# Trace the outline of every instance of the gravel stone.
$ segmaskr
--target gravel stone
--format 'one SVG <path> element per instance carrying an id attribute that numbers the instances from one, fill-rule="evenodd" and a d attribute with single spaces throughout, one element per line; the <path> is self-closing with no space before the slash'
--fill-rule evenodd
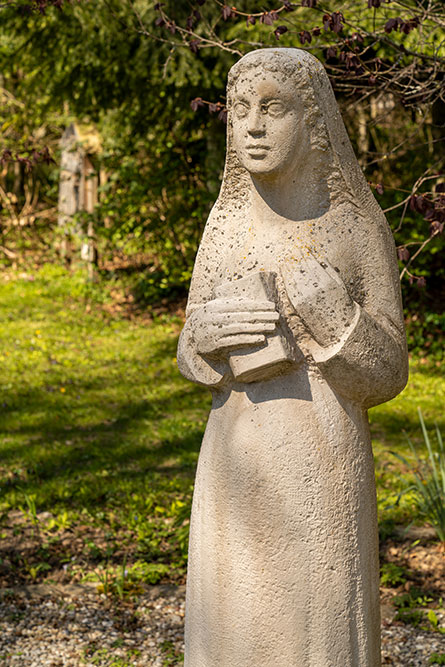
<path id="1" fill-rule="evenodd" d="M 124 667 L 161 667 L 165 664 L 182 665 L 180 657 L 184 651 L 183 632 L 185 586 L 153 586 L 139 598 L 124 602 L 110 601 L 96 593 L 95 587 L 78 585 L 60 586 L 35 585 L 2 591 L 0 595 L 0 665 L 15 667 L 90 667 L 113 665 L 119 658 Z M 385 613 L 382 630 L 382 664 L 397 667 L 428 667 L 431 653 L 445 653 L 445 636 L 435 632 L 427 632 L 389 620 Z M 445 621 L 444 615 L 437 614 L 441 623 Z M 170 662 L 164 662 L 168 656 Z"/>

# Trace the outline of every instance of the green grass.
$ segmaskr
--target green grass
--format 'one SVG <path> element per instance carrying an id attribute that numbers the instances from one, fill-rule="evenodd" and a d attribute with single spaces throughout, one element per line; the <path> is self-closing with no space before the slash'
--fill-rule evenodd
<path id="1" fill-rule="evenodd" d="M 422 433 L 417 408 L 421 408 L 426 424 L 430 432 L 435 422 L 443 433 L 445 429 L 445 379 L 441 367 L 433 363 L 427 364 L 418 358 L 411 361 L 408 385 L 400 395 L 391 401 L 370 410 L 370 421 L 376 467 L 376 479 L 381 523 L 388 522 L 408 523 L 417 519 L 413 513 L 414 499 L 412 494 L 403 495 L 395 507 L 398 494 L 406 487 L 406 480 L 413 480 L 412 473 L 415 467 L 415 461 L 409 446 L 408 437 L 412 440 L 419 457 L 427 457 L 428 453 Z M 403 466 L 389 451 L 393 450 L 412 463 L 412 467 Z"/>
<path id="2" fill-rule="evenodd" d="M 66 576 L 92 576 L 124 593 L 141 580 L 152 584 L 161 578 L 180 581 L 185 574 L 189 510 L 196 462 L 210 404 L 210 393 L 181 378 L 176 365 L 176 347 L 181 319 L 167 316 L 153 320 L 129 320 L 108 314 L 99 304 L 106 299 L 102 288 L 86 285 L 82 276 L 47 266 L 32 276 L 0 282 L 0 544 L 26 528 L 36 544 L 27 554 L 8 555 L 14 576 L 40 581 L 65 564 Z M 388 452 L 389 448 L 410 456 L 403 429 L 420 447 L 424 447 L 416 410 L 420 405 L 427 424 L 437 421 L 444 431 L 445 382 L 435 365 L 413 364 L 410 385 L 398 398 L 371 411 L 372 432 L 375 442 L 379 503 L 384 520 L 409 521 L 412 504 L 406 497 L 399 508 L 388 509 L 401 487 L 394 473 L 401 467 Z M 122 582 L 121 568 L 124 557 L 128 563 L 128 583 Z M 10 522 L 11 510 L 15 510 L 15 525 Z M 17 510 L 25 524 L 17 522 Z"/>
<path id="3" fill-rule="evenodd" d="M 85 521 L 101 527 L 108 535 L 107 549 L 113 553 L 123 541 L 134 544 L 133 557 L 170 566 L 172 577 L 183 575 L 186 546 L 186 517 L 192 488 L 195 467 L 209 404 L 207 393 L 181 378 L 176 365 L 176 345 L 181 323 L 178 318 L 168 318 L 148 324 L 113 318 L 90 302 L 94 294 L 82 292 L 83 280 L 47 267 L 32 280 L 17 280 L 2 284 L 0 290 L 0 360 L 2 367 L 0 378 L 0 467 L 1 473 L 0 512 L 23 506 L 29 511 L 27 497 L 34 501 L 37 513 L 52 512 L 52 531 Z M 84 546 L 98 560 L 107 556 L 103 547 L 95 547 L 94 543 Z"/>

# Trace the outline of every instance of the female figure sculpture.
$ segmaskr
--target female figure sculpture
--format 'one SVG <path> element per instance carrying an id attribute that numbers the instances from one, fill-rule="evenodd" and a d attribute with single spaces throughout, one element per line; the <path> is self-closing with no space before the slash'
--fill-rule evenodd
<path id="1" fill-rule="evenodd" d="M 407 377 L 407 355 L 394 246 L 387 223 L 358 166 L 325 71 L 312 55 L 296 49 L 263 49 L 244 56 L 230 71 L 228 87 L 228 139 L 226 167 L 221 192 L 207 223 L 195 265 L 184 328 L 178 345 L 178 367 L 187 378 L 212 389 L 213 403 L 199 458 L 191 522 L 186 617 L 186 667 L 378 667 L 380 661 L 377 524 L 374 474 L 367 409 L 393 397 L 404 388 Z"/>

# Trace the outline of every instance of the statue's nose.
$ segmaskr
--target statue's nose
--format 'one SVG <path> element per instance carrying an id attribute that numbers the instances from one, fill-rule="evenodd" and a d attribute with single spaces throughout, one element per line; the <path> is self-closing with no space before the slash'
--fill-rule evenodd
<path id="1" fill-rule="evenodd" d="M 247 130 L 250 135 L 255 135 L 264 134 L 266 128 L 265 119 L 265 115 L 262 113 L 260 108 L 252 108 L 250 112 L 248 117 Z"/>

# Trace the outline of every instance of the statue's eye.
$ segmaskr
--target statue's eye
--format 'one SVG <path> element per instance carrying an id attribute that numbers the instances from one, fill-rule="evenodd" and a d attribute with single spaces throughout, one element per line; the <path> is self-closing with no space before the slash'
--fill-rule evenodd
<path id="1" fill-rule="evenodd" d="M 247 105 L 245 103 L 241 102 L 237 102 L 234 106 L 234 111 L 237 117 L 239 118 L 243 118 L 247 116 L 249 109 Z"/>
<path id="2" fill-rule="evenodd" d="M 268 113 L 271 117 L 278 117 L 283 115 L 286 111 L 285 107 L 283 103 L 279 101 L 272 101 L 265 105 L 264 113 Z"/>

